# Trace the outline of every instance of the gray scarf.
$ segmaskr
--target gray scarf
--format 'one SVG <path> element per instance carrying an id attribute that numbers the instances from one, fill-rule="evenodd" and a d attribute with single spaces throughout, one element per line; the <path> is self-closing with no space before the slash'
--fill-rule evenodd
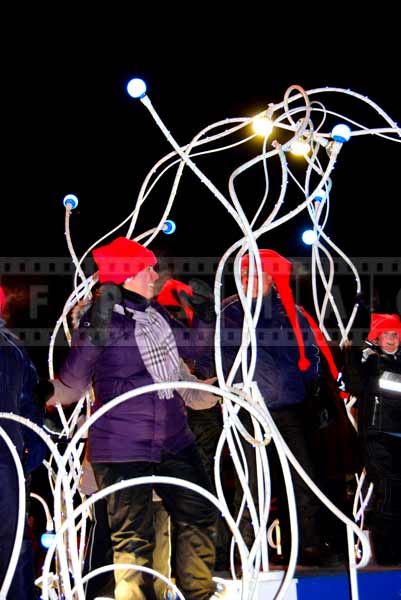
<path id="1" fill-rule="evenodd" d="M 161 383 L 180 380 L 179 357 L 177 348 L 173 333 L 168 323 L 154 308 L 150 306 L 144 311 L 139 311 L 124 307 L 118 304 L 114 306 L 114 312 L 121 314 L 128 315 L 136 322 L 135 331 L 135 337 L 138 348 L 146 368 L 155 383 Z M 174 389 L 167 389 L 157 391 L 159 398 L 165 399 L 172 398 L 174 394 Z"/>

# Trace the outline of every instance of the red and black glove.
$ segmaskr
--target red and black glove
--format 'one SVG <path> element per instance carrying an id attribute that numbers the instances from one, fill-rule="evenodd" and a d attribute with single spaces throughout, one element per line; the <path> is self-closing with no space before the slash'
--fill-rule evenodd
<path id="1" fill-rule="evenodd" d="M 206 323 L 211 323 L 215 320 L 214 299 L 214 295 L 212 289 L 204 281 L 197 279 L 192 279 L 188 282 L 192 289 L 192 296 L 182 290 L 179 294 L 183 302 L 190 307 L 198 318 Z"/>

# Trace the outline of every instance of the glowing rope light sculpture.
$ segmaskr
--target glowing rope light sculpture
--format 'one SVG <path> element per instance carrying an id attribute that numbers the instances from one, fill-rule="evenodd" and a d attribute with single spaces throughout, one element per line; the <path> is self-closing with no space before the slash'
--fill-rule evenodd
<path id="1" fill-rule="evenodd" d="M 230 591 L 234 597 L 249 600 L 262 596 L 263 577 L 268 571 L 267 529 L 270 506 L 269 468 L 266 447 L 270 442 L 276 445 L 287 486 L 292 543 L 289 565 L 275 598 L 282 599 L 292 582 L 297 558 L 297 515 L 289 465 L 293 466 L 308 485 L 346 527 L 350 563 L 351 596 L 357 598 L 356 567 L 365 566 L 369 559 L 369 544 L 365 532 L 334 506 L 309 478 L 285 444 L 253 380 L 257 355 L 256 322 L 262 306 L 261 290 L 254 306 L 243 290 L 240 279 L 240 264 L 242 255 L 248 252 L 251 258 L 250 278 L 260 276 L 259 245 L 260 239 L 306 210 L 310 217 L 316 241 L 312 242 L 311 265 L 314 302 L 320 329 L 329 340 L 329 333 L 324 326 L 329 305 L 336 315 L 342 344 L 346 341 L 356 313 L 356 306 L 347 318 L 338 311 L 332 292 L 335 283 L 334 254 L 346 263 L 355 276 L 356 293 L 360 288 L 359 276 L 351 261 L 325 233 L 330 207 L 331 175 L 345 141 L 368 135 L 382 136 L 391 141 L 400 142 L 401 130 L 393 120 L 374 102 L 357 93 L 339 88 L 327 87 L 305 91 L 299 86 L 290 86 L 280 102 L 269 105 L 262 118 L 275 129 L 276 138 L 268 148 L 266 140 L 269 134 L 264 130 L 263 147 L 228 175 L 228 193 L 224 194 L 202 170 L 202 157 L 213 153 L 216 159 L 226 150 L 247 145 L 256 135 L 249 135 L 249 127 L 256 120 L 254 115 L 223 119 L 204 128 L 189 141 L 179 144 L 156 112 L 148 96 L 145 81 L 135 77 L 127 85 L 128 95 L 141 101 L 171 145 L 173 151 L 158 160 L 144 179 L 134 209 L 122 223 L 105 235 L 102 240 L 130 220 L 126 237 L 144 240 L 144 245 L 150 244 L 159 233 L 172 234 L 176 226 L 169 216 L 180 187 L 184 166 L 206 187 L 215 201 L 221 203 L 238 227 L 240 238 L 225 251 L 217 267 L 214 286 L 216 319 L 215 352 L 218 387 L 212 388 L 221 395 L 224 427 L 216 452 L 215 469 L 216 495 L 213 499 L 229 525 L 240 554 L 243 578 L 232 585 L 220 580 L 216 597 Z M 75 508 L 73 502 L 78 485 L 81 454 L 80 443 L 95 420 L 118 403 L 143 392 L 141 388 L 109 402 L 78 428 L 76 417 L 63 420 L 63 435 L 70 440 L 64 455 L 49 465 L 50 479 L 54 493 L 56 536 L 49 549 L 41 582 L 44 600 L 71 596 L 71 577 L 75 580 L 77 597 L 83 599 L 79 541 L 90 500 L 85 499 L 82 510 Z M 237 356 L 229 374 L 224 374 L 221 355 L 221 294 L 223 273 L 229 258 L 234 258 L 234 281 L 244 310 L 243 347 Z M 255 538 L 252 548 L 247 548 L 229 509 L 220 477 L 222 449 L 227 443 L 236 471 L 244 489 L 244 501 L 252 514 Z M 80 258 L 76 257 L 69 235 L 68 218 L 75 205 L 71 194 L 64 199 L 70 255 L 76 268 L 73 287 L 54 331 L 63 323 L 67 340 L 69 335 L 67 315 L 81 301 L 89 297 L 92 286 L 96 284 L 96 273 L 86 277 L 81 268 L 84 258 L 101 240 L 94 243 Z M 337 124 L 339 115 L 323 99 L 329 94 L 336 94 L 364 104 L 374 111 L 380 122 L 374 130 L 353 123 L 344 116 L 339 117 L 353 125 Z M 135 231 L 141 208 L 164 176 L 173 169 L 175 175 L 168 200 L 158 216 L 154 227 L 146 231 Z M 257 210 L 250 211 L 247 194 L 240 196 L 237 184 L 238 178 L 257 169 L 262 172 L 263 197 Z M 248 442 L 255 447 L 259 469 L 258 500 L 253 499 L 247 484 L 247 465 L 237 447 Z M 289 150 L 298 142 L 309 143 L 302 174 L 293 173 L 287 159 Z M 278 165 L 279 193 L 269 205 L 272 161 Z M 244 429 L 237 415 L 239 408 L 249 411 L 254 422 L 253 436 Z M 294 188 L 303 197 L 299 205 L 291 205 Z M 362 546 L 355 555 L 354 535 L 360 540 Z M 238 372 L 243 383 L 236 388 L 233 383 Z M 55 575 L 51 571 L 52 556 L 57 556 Z M 88 406 L 91 400 L 88 396 L 81 399 Z M 231 573 L 235 581 L 235 568 L 232 560 Z M 179 389 L 184 382 L 171 383 Z M 51 366 L 53 345 L 48 357 Z M 318 281 L 324 292 L 318 292 Z"/>

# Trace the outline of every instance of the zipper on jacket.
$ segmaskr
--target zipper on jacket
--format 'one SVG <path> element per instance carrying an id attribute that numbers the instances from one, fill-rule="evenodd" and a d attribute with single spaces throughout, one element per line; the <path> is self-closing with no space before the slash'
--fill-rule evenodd
<path id="1" fill-rule="evenodd" d="M 374 399 L 374 405 L 372 419 L 372 425 L 375 425 L 377 413 L 377 411 L 379 404 L 379 400 L 378 396 L 375 396 Z"/>

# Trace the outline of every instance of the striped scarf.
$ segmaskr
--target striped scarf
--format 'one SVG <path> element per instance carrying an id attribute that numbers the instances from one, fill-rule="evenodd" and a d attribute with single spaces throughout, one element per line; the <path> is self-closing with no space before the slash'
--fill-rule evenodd
<path id="1" fill-rule="evenodd" d="M 177 348 L 173 333 L 169 325 L 163 317 L 154 308 L 150 306 L 144 311 L 139 311 L 118 305 L 115 305 L 113 310 L 118 313 L 126 315 L 136 322 L 135 331 L 135 337 L 138 348 L 146 368 L 155 383 L 161 383 L 180 380 L 179 357 Z M 165 390 L 158 390 L 157 394 L 162 400 L 174 397 L 174 389 L 167 389 Z"/>

